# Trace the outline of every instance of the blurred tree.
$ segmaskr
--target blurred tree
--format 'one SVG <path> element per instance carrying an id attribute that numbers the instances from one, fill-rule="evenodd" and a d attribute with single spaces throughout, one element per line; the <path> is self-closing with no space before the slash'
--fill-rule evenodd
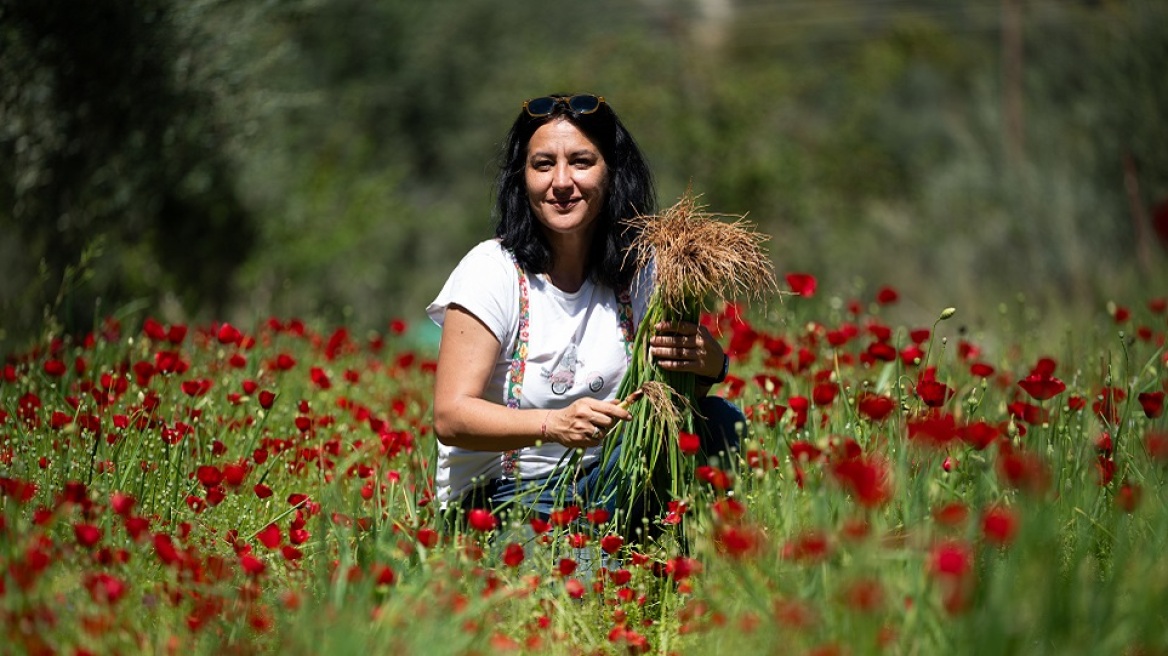
<path id="1" fill-rule="evenodd" d="M 144 297 L 154 301 L 170 290 L 193 309 L 203 305 L 220 308 L 227 299 L 233 271 L 249 252 L 254 237 L 250 221 L 234 190 L 232 167 L 222 151 L 226 130 L 217 118 L 212 97 L 201 83 L 195 33 L 182 19 L 192 6 L 170 0 L 135 0 L 75 3 L 62 0 L 0 0 L 0 223 L 10 250 L 20 255 L 7 263 L 0 299 L 9 331 L 18 337 L 57 292 L 66 267 L 77 263 L 85 246 L 100 238 L 106 254 L 94 261 L 90 286 L 68 289 L 60 315 L 70 330 L 83 330 L 92 325 L 95 298 L 102 297 L 107 312 L 131 298 Z M 40 260 L 45 265 L 42 277 L 31 275 Z"/>

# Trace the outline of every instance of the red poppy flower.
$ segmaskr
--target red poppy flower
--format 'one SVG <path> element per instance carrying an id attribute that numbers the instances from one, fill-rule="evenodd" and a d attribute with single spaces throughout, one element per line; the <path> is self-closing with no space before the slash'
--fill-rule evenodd
<path id="1" fill-rule="evenodd" d="M 668 503 L 666 516 L 661 520 L 668 525 L 676 525 L 680 523 L 683 517 L 688 511 L 688 506 L 685 501 L 677 500 L 673 500 Z"/>
<path id="2" fill-rule="evenodd" d="M 767 395 L 774 395 L 782 388 L 783 384 L 780 378 L 772 374 L 756 374 L 752 379 Z"/>
<path id="3" fill-rule="evenodd" d="M 878 291 L 876 297 L 876 301 L 881 305 L 888 305 L 896 302 L 899 298 L 898 292 L 892 287 L 885 286 Z"/>
<path id="4" fill-rule="evenodd" d="M 1040 425 L 1046 423 L 1049 419 L 1049 412 L 1042 407 L 1022 401 L 1016 401 L 1007 405 L 1007 409 L 1010 415 L 1016 419 L 1021 420 L 1030 425 Z"/>
<path id="5" fill-rule="evenodd" d="M 972 551 L 966 543 L 955 541 L 945 541 L 936 545 L 930 553 L 929 570 L 932 574 L 942 577 L 961 579 L 972 573 L 973 561 Z"/>
<path id="6" fill-rule="evenodd" d="M 502 560 L 507 567 L 514 568 L 518 567 L 525 560 L 525 553 L 523 547 L 516 543 L 512 542 L 505 547 Z"/>
<path id="7" fill-rule="evenodd" d="M 907 424 L 909 439 L 929 446 L 942 447 L 958 437 L 959 431 L 956 421 L 953 415 L 949 413 L 931 413 L 911 420 Z"/>
<path id="8" fill-rule="evenodd" d="M 581 509 L 577 506 L 573 505 L 562 509 L 553 509 L 549 515 L 549 519 L 552 526 L 559 527 L 566 527 L 579 518 L 581 514 Z"/>
<path id="9" fill-rule="evenodd" d="M 860 413 L 869 419 L 874 422 L 881 422 L 891 414 L 895 408 L 895 402 L 890 397 L 869 393 L 863 393 L 857 401 L 857 407 Z"/>
<path id="10" fill-rule="evenodd" d="M 799 562 L 816 562 L 826 558 L 830 550 L 830 544 L 826 535 L 818 531 L 807 531 L 786 542 L 782 548 L 781 553 L 782 558 Z"/>
<path id="11" fill-rule="evenodd" d="M 1138 485 L 1125 481 L 1119 488 L 1116 494 L 1115 499 L 1116 504 L 1124 511 L 1130 513 L 1134 511 L 1138 506 L 1142 495 L 1142 490 Z"/>
<path id="12" fill-rule="evenodd" d="M 844 589 L 841 595 L 845 604 L 852 610 L 863 613 L 870 613 L 878 611 L 884 604 L 885 596 L 883 588 L 879 581 L 874 579 L 862 579 L 848 584 Z"/>
<path id="13" fill-rule="evenodd" d="M 787 410 L 786 406 L 769 403 L 764 403 L 757 405 L 744 407 L 744 413 L 748 420 L 765 424 L 769 427 L 775 427 L 781 419 Z"/>
<path id="14" fill-rule="evenodd" d="M 1049 485 L 1050 475 L 1044 462 L 1037 456 L 1031 453 L 1021 451 L 1017 451 L 1010 447 L 1008 442 L 999 442 L 1001 451 L 997 460 L 997 468 L 999 474 L 1009 486 L 1033 494 L 1039 494 L 1045 491 Z"/>
<path id="15" fill-rule="evenodd" d="M 806 424 L 809 406 L 809 401 L 806 397 L 798 396 L 793 396 L 788 399 L 788 403 L 794 415 L 793 425 L 796 430 L 801 430 Z"/>
<path id="16" fill-rule="evenodd" d="M 1116 324 L 1121 324 L 1127 322 L 1130 318 L 1130 311 L 1127 307 L 1113 304 L 1114 303 L 1108 303 L 1108 310 Z"/>
<path id="17" fill-rule="evenodd" d="M 979 421 L 965 426 L 960 429 L 960 435 L 961 439 L 975 449 L 981 451 L 991 444 L 1000 436 L 1001 432 L 997 427 L 984 421 Z"/>
<path id="18" fill-rule="evenodd" d="M 197 467 L 196 476 L 200 483 L 206 488 L 210 488 L 219 485 L 222 480 L 222 473 L 217 467 L 209 465 L 206 465 Z"/>
<path id="19" fill-rule="evenodd" d="M 161 562 L 166 565 L 174 564 L 182 561 L 182 556 L 173 543 L 171 536 L 163 533 L 159 533 L 154 535 L 153 541 L 156 554 Z"/>
<path id="20" fill-rule="evenodd" d="M 181 382 L 181 389 L 187 396 L 194 397 L 199 397 L 204 395 L 213 387 L 213 381 L 209 379 L 194 379 Z"/>
<path id="21" fill-rule="evenodd" d="M 576 571 L 578 565 L 575 560 L 568 558 L 561 558 L 557 565 L 557 571 L 562 576 L 569 576 Z"/>
<path id="22" fill-rule="evenodd" d="M 1165 392 L 1161 391 L 1146 393 L 1140 393 L 1137 398 L 1144 412 L 1146 417 L 1153 419 L 1158 418 L 1163 414 Z"/>
<path id="23" fill-rule="evenodd" d="M 257 539 L 268 549 L 273 549 L 280 545 L 282 538 L 282 534 L 278 526 L 274 523 L 270 523 L 264 528 L 256 534 Z"/>
<path id="24" fill-rule="evenodd" d="M 249 553 L 245 553 L 240 558 L 240 565 L 244 572 L 253 577 L 258 577 L 264 573 L 266 566 L 263 561 Z"/>
<path id="25" fill-rule="evenodd" d="M 791 442 L 791 458 L 798 462 L 810 462 L 817 459 L 823 454 L 822 449 L 816 447 L 809 442 L 798 440 Z"/>
<path id="26" fill-rule="evenodd" d="M 923 375 L 916 385 L 915 390 L 916 395 L 930 408 L 938 408 L 942 406 L 955 395 L 955 390 L 948 386 L 935 380 L 930 370 L 927 375 Z"/>
<path id="27" fill-rule="evenodd" d="M 830 406 L 834 401 L 839 392 L 839 385 L 833 382 L 818 383 L 813 389 L 812 399 L 816 406 L 823 407 Z"/>
<path id="28" fill-rule="evenodd" d="M 1150 458 L 1154 461 L 1161 465 L 1168 465 L 1168 433 L 1156 432 L 1148 432 L 1144 438 L 1144 446 Z"/>
<path id="29" fill-rule="evenodd" d="M 623 538 L 618 535 L 610 534 L 603 537 L 600 542 L 601 549 L 606 553 L 611 555 L 617 553 L 624 544 Z"/>
<path id="30" fill-rule="evenodd" d="M 473 530 L 484 533 L 495 529 L 498 523 L 496 518 L 487 510 L 479 508 L 473 508 L 467 514 L 468 524 Z"/>
<path id="31" fill-rule="evenodd" d="M 312 381 L 318 389 L 325 390 L 330 389 L 331 385 L 330 379 L 326 372 L 321 367 L 312 367 L 310 370 L 310 377 Z"/>
<path id="32" fill-rule="evenodd" d="M 816 279 L 813 275 L 804 273 L 790 273 L 785 276 L 787 283 L 792 291 L 798 295 L 807 298 L 814 296 L 817 287 L 817 283 Z"/>
<path id="33" fill-rule="evenodd" d="M 682 431 L 679 435 L 678 441 L 680 450 L 683 454 L 692 456 L 698 454 L 701 448 L 701 441 L 698 435 Z"/>
<path id="34" fill-rule="evenodd" d="M 102 530 L 96 526 L 88 524 L 77 524 L 73 526 L 75 538 L 80 545 L 85 548 L 91 548 L 101 541 L 103 534 Z"/>
<path id="35" fill-rule="evenodd" d="M 955 501 L 946 504 L 934 510 L 932 514 L 935 521 L 943 526 L 954 527 L 959 526 L 964 523 L 968 517 L 969 513 L 967 506 L 960 502 Z"/>
<path id="36" fill-rule="evenodd" d="M 166 339 L 167 335 L 165 328 L 157 321 L 151 317 L 147 317 L 143 324 L 143 332 L 151 339 L 157 341 L 162 341 Z"/>
<path id="37" fill-rule="evenodd" d="M 908 345 L 901 350 L 899 355 L 902 363 L 907 367 L 919 365 L 924 360 L 925 352 L 920 345 L 914 343 Z"/>
<path id="38" fill-rule="evenodd" d="M 836 463 L 832 468 L 832 473 L 836 480 L 843 484 L 860 504 L 865 507 L 873 507 L 881 505 L 890 498 L 891 492 L 887 479 L 887 468 L 884 463 L 873 457 L 865 458 L 859 457 Z"/>
<path id="39" fill-rule="evenodd" d="M 764 450 L 756 449 L 748 449 L 744 454 L 747 466 L 751 469 L 769 470 L 779 467 L 779 457 Z"/>
<path id="40" fill-rule="evenodd" d="M 980 362 L 976 362 L 970 365 L 970 372 L 972 376 L 983 378 L 989 378 L 996 372 L 993 366 Z"/>
<path id="41" fill-rule="evenodd" d="M 125 582 L 105 572 L 86 573 L 83 578 L 83 584 L 95 603 L 113 605 L 122 599 L 127 589 Z"/>
<path id="42" fill-rule="evenodd" d="M 726 490 L 730 488 L 732 484 L 732 480 L 731 476 L 719 468 L 708 465 L 702 465 L 696 468 L 695 473 L 697 479 L 706 483 L 717 490 Z"/>
<path id="43" fill-rule="evenodd" d="M 43 368 L 46 374 L 52 377 L 61 377 L 66 373 L 67 367 L 64 362 L 52 358 L 44 363 Z"/>
<path id="44" fill-rule="evenodd" d="M 741 559 L 757 552 L 762 543 L 762 535 L 759 530 L 751 526 L 722 524 L 715 528 L 714 535 L 715 546 L 718 552 L 726 555 L 733 559 Z"/>
<path id="45" fill-rule="evenodd" d="M 167 341 L 176 346 L 181 345 L 187 335 L 188 327 L 183 324 L 177 324 L 169 327 L 166 337 Z"/>
<path id="46" fill-rule="evenodd" d="M 1102 487 L 1108 486 L 1114 478 L 1115 470 L 1115 461 L 1106 455 L 1099 455 L 1096 461 L 1095 466 L 1098 484 Z"/>
<path id="47" fill-rule="evenodd" d="M 1056 364 L 1050 358 L 1042 358 L 1028 376 L 1019 381 L 1018 385 L 1034 399 L 1040 401 L 1045 401 L 1063 392 L 1066 388 L 1065 383 L 1052 375 Z"/>
<path id="48" fill-rule="evenodd" d="M 897 352 L 893 346 L 885 342 L 879 341 L 870 344 L 864 354 L 870 361 L 893 362 L 897 357 Z"/>
<path id="49" fill-rule="evenodd" d="M 222 481 L 231 487 L 236 488 L 241 485 L 248 471 L 246 464 L 232 463 L 223 466 L 223 477 Z"/>
<path id="50" fill-rule="evenodd" d="M 572 599 L 579 599 L 583 597 L 586 591 L 584 586 L 578 579 L 572 578 L 565 581 L 565 590 Z"/>
<path id="51" fill-rule="evenodd" d="M 683 556 L 677 556 L 666 563 L 665 571 L 673 581 L 680 582 L 701 571 L 701 564 L 694 559 Z"/>
<path id="52" fill-rule="evenodd" d="M 603 508 L 592 508 L 586 514 L 586 518 L 590 524 L 597 525 L 601 525 L 609 521 L 610 517 L 609 511 Z"/>
<path id="53" fill-rule="evenodd" d="M 1115 387 L 1108 387 L 1101 390 L 1092 405 L 1092 409 L 1098 418 L 1103 422 L 1114 425 L 1118 423 L 1120 410 L 1119 406 L 1126 398 L 1126 393 L 1123 389 Z"/>
<path id="54" fill-rule="evenodd" d="M 217 332 L 217 338 L 220 344 L 235 344 L 240 342 L 244 335 L 237 329 L 228 323 L 223 323 L 219 328 Z"/>
<path id="55" fill-rule="evenodd" d="M 1005 506 L 996 506 L 986 511 L 982 520 L 982 532 L 987 542 L 1000 546 L 1004 546 L 1012 542 L 1017 532 L 1019 520 L 1015 513 Z"/>

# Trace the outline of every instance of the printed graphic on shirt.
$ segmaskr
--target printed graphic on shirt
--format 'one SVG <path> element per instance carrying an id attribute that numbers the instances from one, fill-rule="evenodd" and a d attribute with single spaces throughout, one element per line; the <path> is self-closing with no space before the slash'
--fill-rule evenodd
<path id="1" fill-rule="evenodd" d="M 600 372 L 592 371 L 586 377 L 587 383 L 590 391 L 594 393 L 600 391 L 604 385 L 604 379 Z"/>
<path id="2" fill-rule="evenodd" d="M 578 367 L 584 364 L 582 360 L 578 360 L 578 346 L 572 342 L 565 351 L 563 355 L 550 371 L 547 367 L 541 367 L 541 374 L 543 378 L 549 381 L 553 393 L 561 396 L 566 394 L 575 384 L 575 373 Z"/>

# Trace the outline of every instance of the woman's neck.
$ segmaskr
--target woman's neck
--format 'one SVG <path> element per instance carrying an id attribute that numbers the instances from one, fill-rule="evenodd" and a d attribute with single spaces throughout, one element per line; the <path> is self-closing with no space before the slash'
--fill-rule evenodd
<path id="1" fill-rule="evenodd" d="M 558 236 L 562 239 L 551 238 L 551 267 L 548 271 L 548 280 L 563 292 L 574 293 L 584 286 L 584 282 L 588 277 L 588 266 L 589 244 L 569 236 Z"/>
<path id="2" fill-rule="evenodd" d="M 591 243 L 591 230 L 587 236 L 579 235 L 548 235 L 552 253 L 552 263 L 551 268 L 547 273 L 547 277 L 554 286 L 567 293 L 573 293 L 579 290 L 584 284 L 587 278 L 588 268 L 588 260 Z"/>

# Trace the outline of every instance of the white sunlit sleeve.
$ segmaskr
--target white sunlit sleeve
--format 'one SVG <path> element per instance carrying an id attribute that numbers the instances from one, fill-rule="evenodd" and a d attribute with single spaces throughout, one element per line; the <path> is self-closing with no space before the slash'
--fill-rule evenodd
<path id="1" fill-rule="evenodd" d="M 451 274 L 436 298 L 426 309 L 428 316 L 439 326 L 443 325 L 447 309 L 452 305 L 460 306 L 477 318 L 494 334 L 505 349 L 513 340 L 518 320 L 519 303 L 518 275 L 512 258 L 495 240 L 479 243 L 464 257 Z"/>

